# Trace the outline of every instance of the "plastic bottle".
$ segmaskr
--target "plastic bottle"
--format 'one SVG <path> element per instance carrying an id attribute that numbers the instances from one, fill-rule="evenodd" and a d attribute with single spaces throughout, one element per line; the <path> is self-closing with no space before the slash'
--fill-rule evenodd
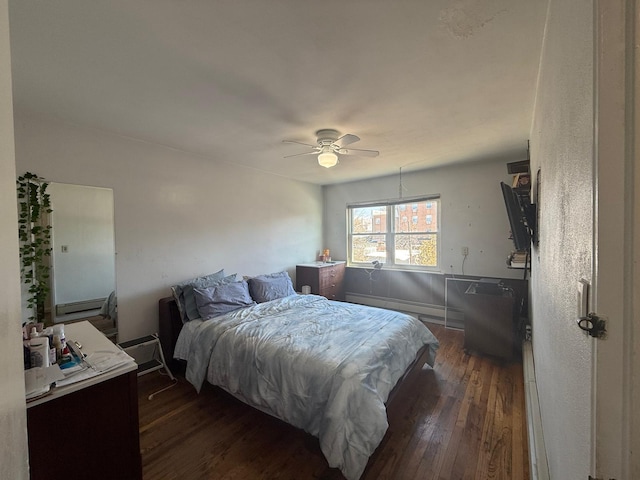
<path id="1" fill-rule="evenodd" d="M 36 337 L 31 340 L 29 350 L 30 348 L 30 362 L 32 368 L 37 367 L 49 367 L 49 345 L 47 337 Z"/>
<path id="2" fill-rule="evenodd" d="M 61 344 L 61 349 L 64 350 L 66 346 L 66 341 L 64 324 L 58 324 L 60 325 L 55 325 L 53 329 L 54 336 L 58 334 Z"/>
<path id="3" fill-rule="evenodd" d="M 62 354 L 63 350 L 61 340 L 59 335 L 58 334 L 54 334 L 53 339 L 53 345 L 55 349 L 55 361 L 57 362 L 62 358 Z"/>

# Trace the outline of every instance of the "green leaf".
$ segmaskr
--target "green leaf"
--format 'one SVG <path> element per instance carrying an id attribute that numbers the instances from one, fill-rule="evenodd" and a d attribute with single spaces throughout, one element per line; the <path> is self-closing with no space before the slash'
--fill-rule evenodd
<path id="1" fill-rule="evenodd" d="M 16 188 L 19 207 L 18 212 L 18 230 L 20 261 L 20 271 L 22 280 L 25 285 L 29 285 L 28 291 L 30 295 L 26 300 L 28 307 L 36 309 L 44 300 L 49 291 L 50 265 L 50 260 L 46 258 L 51 256 L 51 225 L 42 225 L 43 216 L 52 213 L 50 197 L 47 192 L 48 184 L 45 179 L 31 172 L 27 172 L 17 177 Z M 31 319 L 36 319 L 34 315 Z"/>

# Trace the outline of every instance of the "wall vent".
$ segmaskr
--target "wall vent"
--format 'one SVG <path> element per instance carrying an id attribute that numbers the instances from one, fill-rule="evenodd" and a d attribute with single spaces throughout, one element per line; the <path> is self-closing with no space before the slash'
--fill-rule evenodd
<path id="1" fill-rule="evenodd" d="M 100 309 L 104 303 L 107 297 L 103 298 L 82 301 L 56 305 L 56 314 L 57 316 L 80 312 Z"/>

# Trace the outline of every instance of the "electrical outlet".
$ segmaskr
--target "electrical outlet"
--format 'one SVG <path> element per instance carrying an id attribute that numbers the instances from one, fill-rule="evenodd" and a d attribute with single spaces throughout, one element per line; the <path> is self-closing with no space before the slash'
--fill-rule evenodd
<path id="1" fill-rule="evenodd" d="M 61 253 L 68 253 L 68 246 L 66 245 L 62 245 L 61 248 Z"/>
<path id="2" fill-rule="evenodd" d="M 463 256 L 467 256 L 469 253 L 469 248 L 468 246 L 465 246 L 461 247 L 461 253 Z"/>

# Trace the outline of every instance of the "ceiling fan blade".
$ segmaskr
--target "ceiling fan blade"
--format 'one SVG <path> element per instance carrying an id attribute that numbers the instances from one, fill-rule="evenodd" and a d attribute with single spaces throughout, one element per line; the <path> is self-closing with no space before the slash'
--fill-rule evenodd
<path id="1" fill-rule="evenodd" d="M 285 156 L 282 158 L 287 158 L 300 156 L 309 155 L 317 155 L 318 153 L 318 151 L 311 151 L 313 152 L 309 152 L 294 154 Z"/>
<path id="2" fill-rule="evenodd" d="M 314 145 L 296 141 L 286 140 L 281 141 L 284 143 L 286 143 L 297 144 L 306 146 L 308 147 L 317 149 L 319 147 L 316 145 Z"/>
<path id="3" fill-rule="evenodd" d="M 338 154 L 345 155 L 351 155 L 367 157 L 376 157 L 379 155 L 379 151 L 362 149 L 350 149 L 342 148 L 338 150 Z"/>
<path id="4" fill-rule="evenodd" d="M 334 141 L 333 144 L 341 148 L 356 142 L 360 140 L 361 139 L 357 136 L 352 134 L 346 134 Z"/>

